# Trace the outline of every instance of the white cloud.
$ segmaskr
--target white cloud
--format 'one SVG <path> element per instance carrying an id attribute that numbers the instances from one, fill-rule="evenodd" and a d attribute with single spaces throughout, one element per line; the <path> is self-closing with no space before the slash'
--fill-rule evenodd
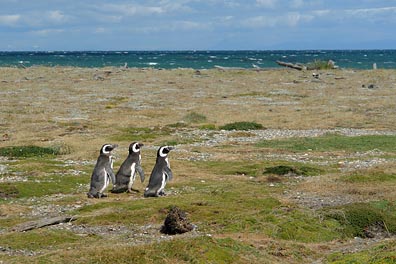
<path id="1" fill-rule="evenodd" d="M 41 36 L 43 37 L 48 36 L 53 34 L 57 34 L 65 32 L 63 29 L 40 29 L 42 30 L 38 30 L 30 31 L 31 34 Z"/>
<path id="2" fill-rule="evenodd" d="M 315 18 L 313 17 L 315 16 L 301 14 L 297 12 L 290 12 L 283 15 L 274 16 L 268 15 L 270 16 L 258 16 L 246 19 L 247 20 L 242 21 L 242 26 L 248 27 L 251 28 L 258 28 L 271 27 L 282 26 L 293 27 L 297 26 L 301 23 L 308 22 Z"/>
<path id="3" fill-rule="evenodd" d="M 58 23 L 63 23 L 67 21 L 68 19 L 68 17 L 64 15 L 61 11 L 57 10 L 53 11 L 49 11 L 47 15 L 48 19 L 53 22 Z"/>
<path id="4" fill-rule="evenodd" d="M 13 15 L 1 15 L 0 18 L 0 25 L 14 26 L 15 25 L 20 21 L 21 17 L 21 15 L 17 14 Z"/>
<path id="5" fill-rule="evenodd" d="M 256 4 L 261 7 L 270 8 L 275 8 L 276 4 L 277 4 L 278 0 L 256 0 Z"/>
<path id="6" fill-rule="evenodd" d="M 303 6 L 304 5 L 304 1 L 302 0 L 292 0 L 291 3 L 291 7 L 295 8 L 299 8 Z"/>
<path id="7" fill-rule="evenodd" d="M 379 8 L 375 8 L 357 9 L 352 9 L 346 10 L 346 13 L 350 15 L 357 16 L 367 16 L 367 15 L 371 16 L 376 15 L 380 15 L 386 13 L 396 13 L 396 7 L 383 7 Z"/>
<path id="8" fill-rule="evenodd" d="M 101 7 L 102 11 L 107 13 L 111 12 L 124 15 L 125 16 L 142 16 L 157 15 L 167 13 L 173 10 L 175 10 L 181 8 L 180 4 L 171 4 L 166 2 L 161 5 L 152 6 L 148 6 L 136 4 L 106 4 Z"/>

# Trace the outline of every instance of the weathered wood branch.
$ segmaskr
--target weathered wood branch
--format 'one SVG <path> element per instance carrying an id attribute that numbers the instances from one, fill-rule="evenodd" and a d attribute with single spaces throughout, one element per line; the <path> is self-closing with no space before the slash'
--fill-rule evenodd
<path id="1" fill-rule="evenodd" d="M 277 64 L 281 66 L 292 68 L 298 70 L 305 70 L 306 68 L 306 66 L 299 64 L 287 63 L 289 62 L 276 61 Z"/>
<path id="2" fill-rule="evenodd" d="M 20 224 L 16 226 L 12 229 L 13 231 L 22 232 L 40 228 L 47 226 L 54 225 L 62 223 L 66 223 L 77 220 L 77 217 L 71 216 L 59 216 L 61 217 L 57 217 L 40 219 L 36 221 L 31 221 Z"/>

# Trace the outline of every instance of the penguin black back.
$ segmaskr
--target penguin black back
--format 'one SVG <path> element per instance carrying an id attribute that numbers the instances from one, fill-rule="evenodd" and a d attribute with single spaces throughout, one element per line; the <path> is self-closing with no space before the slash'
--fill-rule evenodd
<path id="1" fill-rule="evenodd" d="M 98 158 L 91 177 L 90 189 L 87 195 L 90 198 L 97 198 L 106 197 L 104 192 L 109 184 L 110 180 L 114 185 L 115 181 L 115 176 L 113 170 L 113 159 L 111 155 L 111 151 L 119 145 L 113 144 L 104 144 L 100 150 L 100 154 Z"/>
<path id="2" fill-rule="evenodd" d="M 170 164 L 168 159 L 168 155 L 170 151 L 175 148 L 169 146 L 161 146 L 157 152 L 156 163 L 151 173 L 149 183 L 145 190 L 144 197 L 157 197 L 165 194 L 164 189 L 167 182 L 173 178 L 173 174 L 170 168 Z"/>
<path id="3" fill-rule="evenodd" d="M 141 166 L 141 155 L 140 150 L 143 144 L 138 142 L 134 142 L 129 145 L 128 153 L 129 153 L 127 157 L 120 167 L 116 175 L 116 181 L 115 185 L 111 191 L 111 192 L 115 193 L 119 193 L 127 191 L 132 193 L 132 186 L 134 182 L 136 174 L 136 170 L 140 176 L 141 182 L 143 182 L 145 177 L 144 172 Z"/>

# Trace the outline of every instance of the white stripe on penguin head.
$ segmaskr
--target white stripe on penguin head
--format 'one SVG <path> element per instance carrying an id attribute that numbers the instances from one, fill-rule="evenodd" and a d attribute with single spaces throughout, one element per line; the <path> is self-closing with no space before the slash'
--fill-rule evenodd
<path id="1" fill-rule="evenodd" d="M 112 148 L 114 146 L 107 144 L 103 146 L 102 151 L 104 154 L 109 154 L 111 151 L 112 150 L 108 151 L 105 149 L 108 147 Z"/>
<path id="2" fill-rule="evenodd" d="M 134 153 L 135 151 L 135 153 L 140 151 L 139 143 L 137 141 L 134 145 L 133 143 L 132 149 Z"/>
<path id="3" fill-rule="evenodd" d="M 164 149 L 169 148 L 166 146 L 164 146 L 160 148 L 159 155 L 162 157 L 167 157 L 167 153 L 163 153 Z"/>

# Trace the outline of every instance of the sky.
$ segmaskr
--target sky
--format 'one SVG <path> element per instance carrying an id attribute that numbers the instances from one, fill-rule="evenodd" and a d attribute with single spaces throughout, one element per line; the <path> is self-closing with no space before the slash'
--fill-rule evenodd
<path id="1" fill-rule="evenodd" d="M 0 51 L 56 51 L 117 50 L 293 50 L 316 49 L 396 49 L 396 0 L 238 0 L 161 0 L 157 1 L 95 0 L 0 0 Z"/>

